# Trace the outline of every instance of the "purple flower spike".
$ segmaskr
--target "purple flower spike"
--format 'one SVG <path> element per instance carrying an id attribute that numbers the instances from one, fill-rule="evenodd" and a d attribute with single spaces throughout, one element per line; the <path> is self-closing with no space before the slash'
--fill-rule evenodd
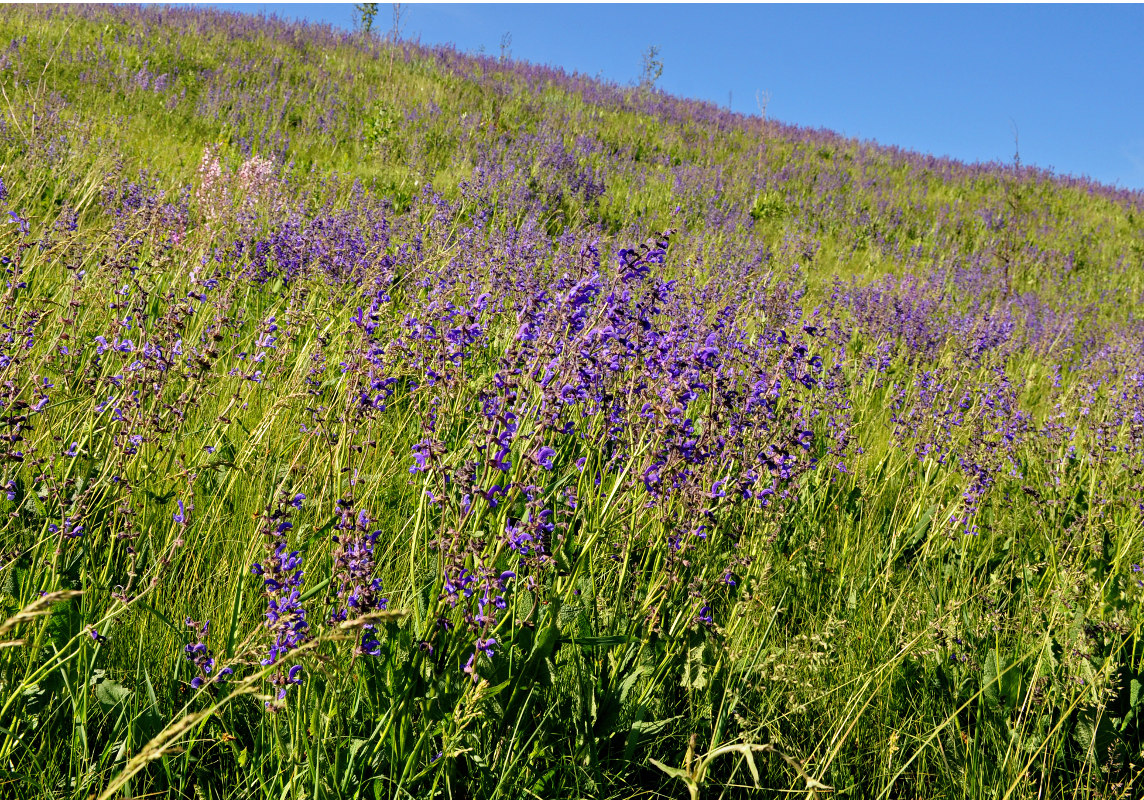
<path id="1" fill-rule="evenodd" d="M 196 641 L 184 647 L 184 652 L 188 661 L 201 673 L 191 680 L 190 684 L 192 688 L 198 689 L 205 685 L 215 666 L 215 659 L 206 643 L 209 633 L 210 620 L 199 623 L 187 617 L 185 624 L 196 632 Z M 233 674 L 233 670 L 228 667 L 219 671 L 213 682 L 221 683 L 225 677 Z"/>
<path id="2" fill-rule="evenodd" d="M 9 211 L 9 215 L 11 222 L 16 224 L 22 236 L 28 236 L 30 233 L 29 220 L 21 216 L 14 211 Z"/>
<path id="3" fill-rule="evenodd" d="M 335 540 L 340 544 L 334 556 L 334 576 L 337 600 L 330 617 L 331 623 L 338 623 L 348 618 L 385 610 L 389 600 L 381 594 L 382 588 L 380 578 L 376 576 L 374 544 L 381 531 L 369 531 L 370 517 L 363 509 L 355 515 L 351 508 L 345 508 L 335 528 L 340 532 Z M 375 625 L 365 625 L 356 652 L 364 655 L 379 656 L 382 652 Z"/>
<path id="4" fill-rule="evenodd" d="M 292 526 L 284 517 L 293 499 L 287 496 L 280 499 L 277 508 L 267 514 L 261 531 L 267 538 L 268 556 L 259 564 L 253 565 L 252 572 L 261 577 L 267 598 L 267 606 L 265 626 L 272 640 L 267 654 L 260 662 L 265 666 L 276 664 L 281 658 L 308 641 L 311 637 L 306 608 L 301 603 L 304 573 L 302 569 L 303 561 L 300 551 L 288 551 L 288 534 Z M 278 711 L 290 684 L 299 682 L 301 665 L 295 665 L 288 671 L 278 670 L 270 678 L 271 684 L 278 687 L 277 701 L 267 703 L 267 710 Z"/>
<path id="5" fill-rule="evenodd" d="M 495 649 L 497 642 L 495 638 L 490 637 L 483 639 L 478 639 L 476 643 L 476 648 L 487 657 L 491 659 L 495 654 Z"/>

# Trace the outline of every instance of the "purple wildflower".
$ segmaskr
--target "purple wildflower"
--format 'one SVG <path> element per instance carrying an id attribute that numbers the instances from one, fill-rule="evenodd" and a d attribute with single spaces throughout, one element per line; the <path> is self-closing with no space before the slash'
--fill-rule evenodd
<path id="1" fill-rule="evenodd" d="M 546 470 L 553 470 L 553 459 L 557 452 L 553 448 L 546 446 L 542 446 L 537 452 L 536 457 L 537 463 Z"/>

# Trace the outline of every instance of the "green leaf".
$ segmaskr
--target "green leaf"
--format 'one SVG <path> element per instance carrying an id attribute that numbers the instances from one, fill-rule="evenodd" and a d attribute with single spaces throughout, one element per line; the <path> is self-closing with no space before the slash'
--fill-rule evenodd
<path id="1" fill-rule="evenodd" d="M 301 595 L 301 601 L 305 601 L 313 597 L 328 586 L 331 582 L 331 578 L 326 578 L 326 579 L 313 586 Z"/>
<path id="2" fill-rule="evenodd" d="M 113 680 L 93 678 L 93 681 L 99 680 L 94 685 L 93 694 L 105 712 L 109 712 L 127 701 L 132 695 L 131 691 L 118 682 Z"/>
<path id="3" fill-rule="evenodd" d="M 550 624 L 542 628 L 537 636 L 531 653 L 532 657 L 547 658 L 551 653 L 560 637 L 558 627 L 554 624 Z"/>
<path id="4" fill-rule="evenodd" d="M 705 645 L 700 645 L 689 650 L 688 655 L 684 663 L 684 669 L 680 686 L 700 691 L 708 685 L 708 671 L 704 659 Z"/>
<path id="5" fill-rule="evenodd" d="M 632 724 L 632 728 L 638 735 L 645 736 L 652 736 L 657 735 L 668 729 L 673 723 L 683 718 L 683 715 L 677 715 L 672 717 L 656 720 L 638 720 Z"/>
<path id="6" fill-rule="evenodd" d="M 1004 667 L 1004 662 L 998 654 L 996 649 L 992 649 L 987 655 L 983 665 L 982 680 L 982 696 L 989 706 L 997 707 L 1000 703 L 1000 695 L 999 676 Z"/>
<path id="7" fill-rule="evenodd" d="M 686 771 L 682 769 L 671 767 L 655 759 L 649 759 L 650 763 L 658 768 L 670 777 L 676 778 L 682 780 L 690 786 L 694 785 L 694 781 Z"/>
<path id="8" fill-rule="evenodd" d="M 26 495 L 25 505 L 31 513 L 35 519 L 43 520 L 47 518 L 48 514 L 46 507 L 39 496 L 33 492 Z"/>
<path id="9" fill-rule="evenodd" d="M 631 689 L 643 674 L 645 670 L 638 668 L 622 680 L 619 687 L 619 699 L 620 703 L 625 703 L 628 695 Z"/>

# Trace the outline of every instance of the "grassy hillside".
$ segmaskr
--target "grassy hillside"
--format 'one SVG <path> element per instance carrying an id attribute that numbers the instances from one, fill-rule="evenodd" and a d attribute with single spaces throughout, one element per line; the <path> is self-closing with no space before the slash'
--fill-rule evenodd
<path id="1" fill-rule="evenodd" d="M 0 798 L 767 797 L 791 792 L 854 797 L 1136 797 L 1144 764 L 1142 623 L 1144 519 L 1144 195 L 1014 164 L 964 165 L 541 67 L 307 26 L 198 10 L 8 6 L 0 19 L 0 326 Z"/>

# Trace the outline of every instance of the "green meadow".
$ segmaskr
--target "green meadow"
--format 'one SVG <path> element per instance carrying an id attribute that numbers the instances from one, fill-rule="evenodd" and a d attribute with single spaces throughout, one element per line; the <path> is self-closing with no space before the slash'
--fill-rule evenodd
<path id="1" fill-rule="evenodd" d="M 1012 163 L 966 164 L 737 113 L 641 85 L 621 86 L 546 67 L 367 34 L 212 11 L 155 7 L 5 6 L 0 32 L 0 798 L 718 798 L 798 796 L 872 798 L 1136 798 L 1144 764 L 1144 321 L 1144 194 Z"/>

